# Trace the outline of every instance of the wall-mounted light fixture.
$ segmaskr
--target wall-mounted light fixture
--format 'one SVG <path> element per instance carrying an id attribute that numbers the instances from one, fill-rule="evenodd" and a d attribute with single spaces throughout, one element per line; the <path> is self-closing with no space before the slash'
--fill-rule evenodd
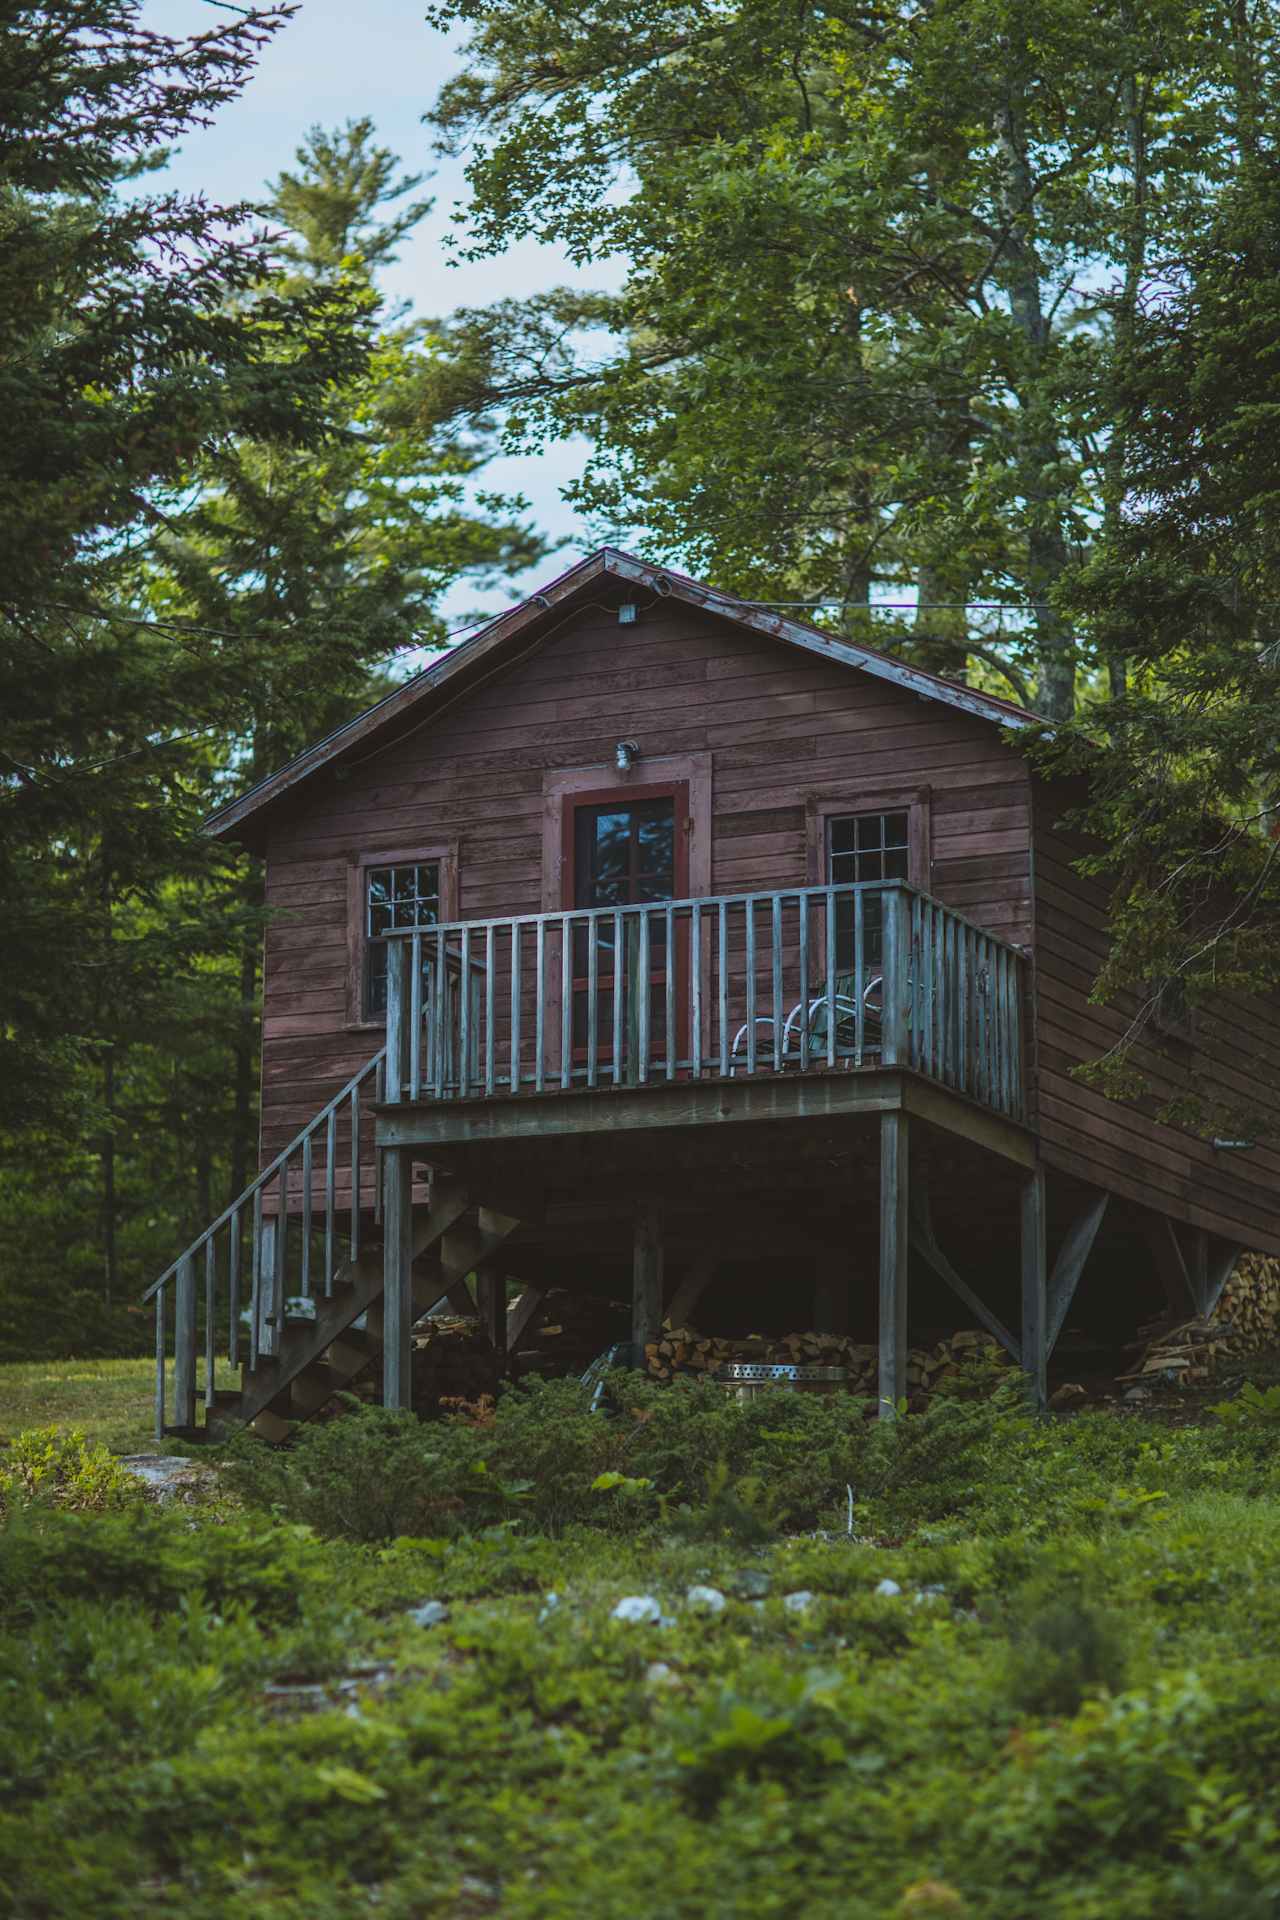
<path id="1" fill-rule="evenodd" d="M 616 744 L 615 751 L 616 766 L 619 772 L 626 772 L 630 770 L 634 760 L 640 753 L 640 744 L 634 740 L 621 740 Z"/>
<path id="2" fill-rule="evenodd" d="M 638 609 L 637 604 L 633 602 L 624 602 L 618 605 L 618 621 L 622 626 L 637 623 Z"/>

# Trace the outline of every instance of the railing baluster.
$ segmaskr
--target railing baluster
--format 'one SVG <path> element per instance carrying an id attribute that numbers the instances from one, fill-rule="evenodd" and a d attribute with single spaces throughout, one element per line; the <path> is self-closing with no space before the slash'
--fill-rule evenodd
<path id="1" fill-rule="evenodd" d="M 461 936 L 459 986 L 458 1097 L 465 1098 L 469 1095 L 471 1074 L 471 1053 L 473 1038 L 472 1004 L 473 990 L 471 967 L 471 927 L 464 926 Z"/>
<path id="2" fill-rule="evenodd" d="M 272 1339 L 272 1352 L 278 1352 L 285 1322 L 285 1303 L 288 1280 L 289 1230 L 288 1198 L 290 1161 L 286 1160 L 281 1170 L 279 1188 L 279 1209 L 276 1226 L 274 1271 L 271 1312 L 273 1320 Z"/>
<path id="3" fill-rule="evenodd" d="M 598 1074 L 599 972 L 599 934 L 601 921 L 598 915 L 591 914 L 586 917 L 587 976 L 586 1037 L 586 1083 L 589 1088 L 596 1087 Z"/>
<path id="4" fill-rule="evenodd" d="M 932 1072 L 936 1079 L 946 1081 L 946 1007 L 945 942 L 946 920 L 942 909 L 932 904 L 931 909 L 934 971 Z"/>
<path id="5" fill-rule="evenodd" d="M 781 1073 L 783 1061 L 782 1049 L 784 1020 L 783 1003 L 782 944 L 782 896 L 776 892 L 771 898 L 771 984 L 773 1047 L 773 1069 L 775 1073 Z"/>
<path id="6" fill-rule="evenodd" d="M 895 887 L 880 894 L 883 904 L 882 1034 L 882 1065 L 897 1066 L 903 1062 L 903 1027 L 905 974 L 909 954 L 910 924 L 902 910 L 906 900 Z"/>
<path id="7" fill-rule="evenodd" d="M 573 980 L 574 959 L 573 950 L 574 928 L 572 917 L 565 915 L 561 922 L 561 985 L 560 1008 L 561 1041 L 560 1052 L 560 1083 L 562 1090 L 571 1087 L 573 1075 Z"/>
<path id="8" fill-rule="evenodd" d="M 240 1207 L 235 1207 L 232 1212 L 229 1228 L 228 1263 L 228 1331 L 227 1354 L 229 1367 L 236 1368 L 239 1364 L 239 1327 L 242 1248 L 242 1228 Z"/>
<path id="9" fill-rule="evenodd" d="M 809 915 L 810 897 L 807 892 L 801 892 L 798 897 L 798 956 L 799 978 L 799 1064 L 802 1071 L 808 1066 L 809 998 Z"/>
<path id="10" fill-rule="evenodd" d="M 434 942 L 434 966 L 432 996 L 432 1022 L 435 1034 L 434 1051 L 434 1092 L 436 1100 L 443 1100 L 446 1096 L 449 1083 L 449 1057 L 451 1041 L 446 943 L 447 937 L 443 930 L 436 930 Z"/>
<path id="11" fill-rule="evenodd" d="M 752 896 L 745 901 L 745 941 L 747 1048 L 747 1072 L 753 1076 L 757 1070 L 756 1031 L 757 1000 L 755 902 Z"/>
<path id="12" fill-rule="evenodd" d="M 728 1026 L 728 910 L 726 902 L 720 901 L 718 908 L 718 976 L 717 989 L 719 1040 L 719 1070 L 722 1077 L 728 1077 L 730 1065 L 730 1040 Z"/>
<path id="13" fill-rule="evenodd" d="M 612 997 L 612 1076 L 615 1087 L 621 1084 L 626 1070 L 626 1036 L 624 1028 L 624 995 L 625 973 L 624 922 L 621 912 L 615 910 L 613 917 L 613 974 Z"/>
<path id="14" fill-rule="evenodd" d="M 418 1103 L 421 1093 L 421 1045 L 423 1021 L 422 1014 L 422 935 L 416 931 L 410 937 L 410 975 L 408 1001 L 409 1041 L 409 1080 L 408 1097 L 411 1102 Z"/>
<path id="15" fill-rule="evenodd" d="M 547 922 L 540 918 L 536 924 L 535 959 L 535 1047 L 534 1084 L 536 1092 L 543 1092 L 545 1084 L 544 1006 L 545 1002 L 546 950 Z"/>
<path id="16" fill-rule="evenodd" d="M 646 1084 L 648 1077 L 650 1041 L 651 979 L 649 912 L 642 909 L 639 914 L 636 977 L 637 1016 L 636 1023 L 638 1057 L 636 1075 L 639 1084 Z"/>
<path id="17" fill-rule="evenodd" d="M 521 959 L 522 929 L 514 924 L 511 929 L 510 1048 L 510 1086 L 512 1094 L 519 1093 L 521 1081 L 522 1014 L 521 999 L 522 988 L 521 977 Z"/>
<path id="18" fill-rule="evenodd" d="M 484 1088 L 486 1097 L 492 1097 L 495 1091 L 496 1048 L 495 1029 L 495 1004 L 496 928 L 491 922 L 486 929 L 484 992 Z"/>
<path id="19" fill-rule="evenodd" d="M 956 960 L 956 1085 L 961 1092 L 968 1091 L 969 1079 L 968 1042 L 969 978 L 969 929 L 962 922 L 958 929 Z"/>
<path id="20" fill-rule="evenodd" d="M 837 893 L 835 889 L 828 889 L 825 896 L 825 987 L 826 1009 L 826 1064 L 829 1069 L 834 1069 L 836 1057 L 836 983 L 837 941 L 836 937 Z"/>
<path id="21" fill-rule="evenodd" d="M 206 1426 L 208 1426 L 215 1404 L 216 1335 L 216 1253 L 215 1236 L 211 1231 L 205 1239 L 205 1396 Z"/>
<path id="22" fill-rule="evenodd" d="M 869 976 L 866 959 L 865 912 L 863 892 L 858 888 L 853 894 L 853 908 L 854 1064 L 857 1069 L 863 1065 L 866 1039 L 866 1010 L 865 999 Z M 830 903 L 828 911 L 834 913 L 834 903 Z"/>
<path id="23" fill-rule="evenodd" d="M 250 1309 L 249 1370 L 255 1369 L 258 1363 L 262 1276 L 263 1222 L 262 1187 L 258 1186 L 254 1189 L 251 1234 L 251 1288 Z"/>
<path id="24" fill-rule="evenodd" d="M 700 906 L 695 901 L 690 910 L 689 960 L 690 970 L 690 1065 L 692 1078 L 699 1079 L 702 1071 L 702 944 L 701 937 L 702 919 Z"/>
<path id="25" fill-rule="evenodd" d="M 324 1202 L 325 1210 L 325 1228 L 324 1281 L 326 1298 L 331 1297 L 336 1267 L 335 1194 L 335 1169 L 337 1132 L 336 1111 L 331 1109 L 326 1118 Z"/>
<path id="26" fill-rule="evenodd" d="M 669 1082 L 675 1078 L 677 1054 L 676 1011 L 676 961 L 674 907 L 670 905 L 665 908 L 664 931 L 666 942 L 664 1012 L 666 1035 L 666 1076 Z"/>
<path id="27" fill-rule="evenodd" d="M 361 1179 L 360 1158 L 360 1131 L 361 1119 L 359 1086 L 352 1088 L 350 1099 L 350 1166 L 351 1178 L 350 1201 L 350 1258 L 353 1263 L 358 1260 L 360 1252 L 360 1183 Z"/>
<path id="28" fill-rule="evenodd" d="M 165 1375 L 166 1355 L 165 1348 L 166 1286 L 160 1286 L 154 1295 L 155 1307 L 155 1361 L 156 1365 L 154 1391 L 155 1435 L 157 1442 L 163 1442 L 165 1435 Z"/>
<path id="29" fill-rule="evenodd" d="M 311 1298 L 311 1243 L 313 1219 L 312 1191 L 313 1173 L 313 1137 L 309 1132 L 304 1139 L 302 1151 L 302 1214 L 301 1229 L 300 1292 L 304 1298 Z"/>

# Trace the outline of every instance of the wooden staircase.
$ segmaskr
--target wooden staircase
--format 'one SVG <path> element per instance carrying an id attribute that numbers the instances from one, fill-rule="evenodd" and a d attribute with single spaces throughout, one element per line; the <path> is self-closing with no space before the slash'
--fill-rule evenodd
<path id="1" fill-rule="evenodd" d="M 147 1291 L 156 1315 L 156 1435 L 192 1440 L 219 1437 L 244 1424 L 273 1442 L 285 1438 L 291 1422 L 308 1418 L 383 1353 L 384 1269 L 378 1182 L 372 1183 L 373 1208 L 362 1208 L 361 1159 L 362 1096 L 382 1094 L 383 1054 L 372 1059 Z M 427 1203 L 414 1205 L 411 1217 L 412 1319 L 418 1321 L 447 1299 L 464 1311 L 474 1311 L 466 1276 L 484 1270 L 520 1223 L 516 1218 L 484 1206 L 455 1184 L 434 1178 Z M 239 1389 L 215 1388 L 215 1367 L 222 1357 L 241 1372 Z M 204 1358 L 203 1395 L 197 1390 L 200 1355 Z M 172 1353 L 167 1338 L 172 1298 Z"/>
<path id="2" fill-rule="evenodd" d="M 383 1340 L 383 1277 L 381 1240 L 376 1240 L 335 1274 L 332 1294 L 314 1302 L 315 1314 L 283 1314 L 276 1351 L 259 1355 L 257 1366 L 244 1368 L 239 1395 L 216 1394 L 212 1417 L 206 1412 L 205 1429 L 216 1437 L 234 1425 L 251 1424 L 256 1432 L 272 1442 L 285 1438 L 292 1421 L 305 1420 L 381 1355 Z M 464 1310 L 474 1310 L 465 1286 L 466 1277 L 491 1258 L 520 1223 L 515 1219 L 469 1203 L 462 1192 L 444 1192 L 428 1207 L 415 1209 L 413 1225 L 413 1304 L 415 1321 L 423 1318 L 448 1298 Z"/>

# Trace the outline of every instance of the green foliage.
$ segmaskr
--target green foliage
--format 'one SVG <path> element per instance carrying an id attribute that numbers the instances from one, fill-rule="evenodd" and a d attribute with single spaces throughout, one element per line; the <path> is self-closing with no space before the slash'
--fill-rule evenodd
<path id="1" fill-rule="evenodd" d="M 513 0 L 439 0 L 428 16 L 445 31 L 469 31 L 466 67 L 443 88 L 434 116 L 446 147 L 467 154 L 472 254 L 495 254 L 527 235 L 563 247 L 577 263 L 620 257 L 627 277 L 616 296 L 552 294 L 472 315 L 471 403 L 507 399 L 516 438 L 585 432 L 595 447 L 578 499 L 610 532 L 635 528 L 650 548 L 753 598 L 833 603 L 828 617 L 861 639 L 875 634 L 942 672 L 964 670 L 1059 720 L 1070 718 L 1079 665 L 1096 663 L 1053 602 L 1070 560 L 1126 502 L 1126 447 L 1105 401 L 1113 367 L 1127 366 L 1136 319 L 1208 224 L 1235 171 L 1239 124 L 1272 124 L 1276 14 L 1152 0 L 1100 11 L 1077 0 L 972 0 L 906 12 L 790 7 L 749 0 L 714 9 L 638 0 L 622 22 L 609 4 L 533 10 Z M 915 587 L 930 609 L 911 626 L 866 617 L 873 589 Z M 1023 609 L 996 622 L 955 605 L 977 599 Z M 596 335 L 575 354 L 574 325 Z"/>
<path id="2" fill-rule="evenodd" d="M 1083 1593 L 1046 1590 L 1042 1584 L 1016 1597 L 1009 1678 L 1010 1695 L 1023 1712 L 1053 1717 L 1074 1714 L 1093 1692 L 1119 1692 L 1125 1677 L 1125 1649 L 1118 1619 Z"/>
<path id="3" fill-rule="evenodd" d="M 1267 1427 L 1280 1424 L 1280 1384 L 1262 1388 L 1251 1382 L 1245 1382 L 1234 1400 L 1218 1403 L 1209 1410 L 1231 1425 Z"/>
<path id="4" fill-rule="evenodd" d="M 835 1422 L 774 1405 L 769 1426 L 750 1407 L 690 1391 L 648 1420 L 643 1380 L 613 1382 L 620 1418 L 589 1417 L 625 1444 L 624 1465 L 576 1465 L 582 1514 L 553 1537 L 536 1532 L 537 1486 L 504 1518 L 374 1547 L 220 1507 L 79 1514 L 40 1504 L 10 1515 L 0 1535 L 0 1885 L 19 1920 L 130 1919 L 140 1896 L 165 1920 L 203 1903 L 341 1920 L 360 1913 L 501 1914 L 515 1920 L 735 1920 L 745 1911 L 816 1920 L 882 1920 L 886 1913 L 1010 1920 L 1185 1914 L 1208 1920 L 1270 1920 L 1277 1898 L 1275 1665 L 1280 1658 L 1280 1540 L 1273 1432 L 1220 1425 L 1195 1433 L 1116 1418 L 1032 1421 L 1019 1406 L 954 1405 L 939 1422 L 913 1416 L 863 1434 L 862 1481 L 896 1525 L 873 1538 L 806 1534 L 748 1550 L 732 1539 L 672 1540 L 610 1476 L 704 1489 L 707 1432 L 735 1469 L 790 1455 L 779 1435 L 845 1448 Z M 501 1477 L 513 1470 L 494 1427 L 436 1422 L 419 1437 Z M 945 1459 L 944 1438 L 960 1456 L 950 1495 L 968 1478 L 973 1494 L 943 1533 L 922 1487 Z M 401 1430 L 355 1416 L 336 1422 L 398 1470 Z M 622 1594 L 657 1596 L 669 1625 L 634 1627 L 610 1617 Z M 1113 1484 L 1133 1495 L 1167 1491 L 1133 1522 L 1101 1499 Z M 691 1583 L 718 1585 L 728 1604 L 712 1616 L 684 1604 Z M 426 1629 L 404 1617 L 428 1596 L 448 1600 L 448 1618 Z M 512 1434 L 541 1396 L 513 1396 Z M 560 1388 L 541 1408 L 578 1419 Z M 1043 1523 L 1034 1506 L 1060 1483 Z"/>
<path id="5" fill-rule="evenodd" d="M 0 156 L 0 382 L 8 412 L 0 469 L 0 548 L 7 587 L 0 625 L 0 906 L 7 932 L 0 998 L 0 1355 L 135 1353 L 150 1336 L 123 1306 L 250 1177 L 256 1151 L 259 962 L 265 917 L 259 870 L 199 832 L 200 817 L 389 689 L 397 656 L 444 640 L 436 602 L 461 577 L 491 584 L 544 551 L 519 502 L 473 491 L 494 439 L 482 423 L 441 425 L 428 402 L 431 366 L 451 352 L 448 327 L 387 305 L 374 277 L 427 208 L 365 119 L 331 134 L 315 128 L 267 199 L 276 239 L 253 211 L 140 191 L 134 174 L 235 95 L 287 12 L 240 11 L 187 42 L 142 30 L 134 0 L 75 0 L 71 6 L 20 5 L 0 19 L 0 109 L 14 136 Z"/>
<path id="6" fill-rule="evenodd" d="M 119 1465 L 105 1447 L 88 1443 L 78 1431 L 53 1426 L 20 1432 L 0 1456 L 0 1518 L 11 1509 L 51 1505 L 75 1512 L 99 1512 L 138 1503 L 141 1496 L 140 1482 Z"/>
<path id="7" fill-rule="evenodd" d="M 684 1381 L 660 1387 L 641 1376 L 617 1374 L 612 1387 L 615 1416 L 590 1411 L 590 1391 L 571 1381 L 531 1382 L 501 1395 L 491 1419 L 419 1422 L 410 1416 L 363 1408 L 335 1421 L 300 1428 L 289 1448 L 274 1451 L 246 1434 L 232 1448 L 226 1476 L 243 1499 L 337 1538 L 374 1542 L 405 1534 L 442 1540 L 507 1523 L 556 1536 L 577 1525 L 623 1535 L 664 1530 L 679 1540 L 752 1544 L 821 1527 L 844 1530 L 852 1490 L 857 1530 L 887 1537 L 976 1535 L 1050 1538 L 1063 1527 L 1091 1535 L 1108 1528 L 1155 1525 L 1171 1494 L 1213 1488 L 1254 1493 L 1280 1486 L 1280 1448 L 1268 1428 L 1174 1429 L 1154 1440 L 1135 1421 L 1092 1413 L 1059 1423 L 1032 1416 L 1020 1385 L 1006 1380 L 991 1400 L 938 1400 L 924 1413 L 878 1423 L 847 1396 L 782 1395 L 740 1403 L 712 1384 Z"/>

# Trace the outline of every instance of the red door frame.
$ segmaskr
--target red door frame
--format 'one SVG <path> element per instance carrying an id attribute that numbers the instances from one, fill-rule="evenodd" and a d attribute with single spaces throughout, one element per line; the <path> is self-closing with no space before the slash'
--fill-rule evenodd
<path id="1" fill-rule="evenodd" d="M 568 793 L 563 797 L 562 836 L 562 909 L 567 912 L 588 910 L 575 908 L 576 876 L 576 812 L 581 808 L 594 808 L 615 804 L 632 806 L 669 798 L 672 802 L 673 824 L 673 900 L 689 898 L 689 838 L 686 824 L 690 819 L 690 784 L 687 779 L 640 785 L 613 786 Z M 675 929 L 677 1056 L 688 1051 L 689 1002 L 687 954 L 688 928 Z M 587 1048 L 573 1048 L 574 1064 L 587 1060 Z M 573 1001 L 587 984 L 573 979 Z"/>

